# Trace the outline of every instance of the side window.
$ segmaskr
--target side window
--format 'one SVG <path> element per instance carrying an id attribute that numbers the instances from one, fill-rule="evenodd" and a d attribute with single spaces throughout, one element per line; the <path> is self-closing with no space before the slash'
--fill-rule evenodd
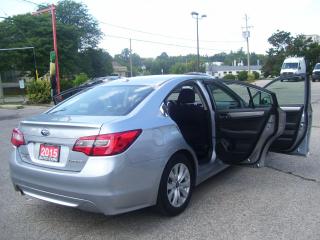
<path id="1" fill-rule="evenodd" d="M 248 107 L 250 106 L 250 99 L 251 101 L 250 95 L 248 91 L 248 88 L 245 86 L 237 84 L 228 84 L 227 86 L 237 94 L 242 100 L 245 106 Z"/>
<path id="2" fill-rule="evenodd" d="M 234 83 L 230 84 L 228 84 L 228 87 L 234 91 L 242 100 L 245 106 L 246 107 L 250 108 L 254 108 L 259 107 L 259 108 L 264 107 L 269 107 L 273 104 L 272 100 L 272 96 L 268 93 L 252 87 L 247 86 Z"/>
<path id="3" fill-rule="evenodd" d="M 208 84 L 207 86 L 213 97 L 215 102 L 216 108 L 219 110 L 227 109 L 240 108 L 241 106 L 240 102 L 230 94 L 220 87 L 214 84 Z"/>
<path id="4" fill-rule="evenodd" d="M 251 88 L 250 90 L 252 95 L 253 101 L 254 108 L 255 107 L 268 107 L 272 105 L 273 104 L 271 95 L 268 93 L 264 92 L 254 89 Z"/>
<path id="5" fill-rule="evenodd" d="M 166 103 L 170 102 L 174 104 L 181 104 L 181 103 L 189 105 L 193 105 L 204 108 L 206 111 L 207 107 L 198 87 L 192 84 L 188 85 L 186 85 L 180 86 L 173 90 L 173 92 L 167 97 L 165 101 Z M 190 93 L 191 91 L 194 96 L 194 99 L 192 96 L 189 100 L 190 95 L 189 97 L 186 96 L 192 94 Z M 187 95 L 186 92 L 190 92 Z M 188 97 L 187 98 L 187 99 L 184 98 Z"/>
<path id="6" fill-rule="evenodd" d="M 305 100 L 305 83 L 304 78 L 300 78 L 298 77 L 296 78 L 282 79 L 274 82 L 270 85 L 265 88 L 275 93 L 279 104 L 280 106 L 287 105 L 299 105 L 304 104 Z"/>

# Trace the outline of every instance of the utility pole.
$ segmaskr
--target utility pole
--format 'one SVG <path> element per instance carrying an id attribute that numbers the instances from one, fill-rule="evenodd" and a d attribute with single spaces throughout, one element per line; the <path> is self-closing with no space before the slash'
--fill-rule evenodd
<path id="1" fill-rule="evenodd" d="M 54 51 L 56 56 L 55 61 L 56 75 L 57 93 L 58 95 L 60 92 L 60 78 L 59 73 L 58 54 L 58 50 L 56 32 L 56 17 L 55 13 L 56 9 L 54 4 L 53 4 L 47 8 L 39 10 L 39 11 L 32 13 L 34 15 L 38 15 L 43 13 L 50 12 L 51 14 L 52 27 L 53 37 Z"/>
<path id="2" fill-rule="evenodd" d="M 3 89 L 1 77 L 1 72 L 0 75 L 0 103 L 4 103 L 4 98 Z"/>
<path id="3" fill-rule="evenodd" d="M 245 16 L 245 31 L 243 31 L 243 36 L 246 40 L 247 46 L 247 61 L 248 71 L 248 75 L 250 72 L 250 59 L 249 42 L 250 33 L 249 29 L 253 27 L 252 26 L 248 26 L 248 17 L 246 13 Z"/>
<path id="4" fill-rule="evenodd" d="M 130 40 L 130 77 L 133 77 L 132 68 L 132 52 L 131 41 L 131 37 Z"/>

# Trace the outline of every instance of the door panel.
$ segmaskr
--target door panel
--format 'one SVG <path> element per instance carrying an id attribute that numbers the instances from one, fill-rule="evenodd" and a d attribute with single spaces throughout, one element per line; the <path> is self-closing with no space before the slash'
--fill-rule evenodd
<path id="1" fill-rule="evenodd" d="M 230 164 L 252 165 L 259 163 L 266 144 L 271 144 L 270 139 L 278 133 L 278 122 L 279 118 L 277 101 L 274 94 L 261 88 L 246 84 L 231 81 L 227 83 L 236 84 L 233 87 L 229 84 L 226 86 L 215 83 L 208 84 L 207 88 L 211 95 L 215 107 L 216 119 L 216 150 L 218 158 L 224 162 Z M 228 102 L 233 103 L 228 105 Z M 256 95 L 260 97 L 255 98 Z"/>
<path id="2" fill-rule="evenodd" d="M 216 130 L 217 138 L 217 154 L 221 160 L 230 163 L 239 163 L 248 158 L 251 154 L 255 146 L 259 139 L 260 135 L 263 130 L 265 125 L 269 118 L 271 109 L 270 108 L 265 110 L 255 110 L 243 109 L 242 111 L 236 110 L 228 110 L 228 113 L 221 111 L 217 113 L 218 119 L 216 121 L 217 126 Z M 219 116 L 227 114 L 228 118 L 222 118 Z"/>
<path id="3" fill-rule="evenodd" d="M 312 110 L 310 102 L 310 83 L 307 78 L 307 76 L 283 76 L 268 84 L 265 88 L 276 93 L 276 94 L 280 107 L 286 113 L 285 131 L 271 144 L 270 151 L 282 153 L 306 156 L 309 151 L 309 141 L 311 128 L 312 114 Z"/>

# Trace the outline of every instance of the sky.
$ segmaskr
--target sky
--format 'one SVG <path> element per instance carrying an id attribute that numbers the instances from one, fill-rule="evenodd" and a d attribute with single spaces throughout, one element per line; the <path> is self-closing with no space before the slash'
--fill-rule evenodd
<path id="1" fill-rule="evenodd" d="M 238 51 L 242 47 L 246 52 L 246 43 L 242 36 L 242 32 L 245 25 L 245 13 L 248 17 L 248 25 L 251 26 L 249 42 L 250 52 L 260 53 L 264 54 L 270 46 L 267 40 L 277 29 L 290 32 L 294 35 L 299 34 L 320 34 L 320 28 L 316 26 L 320 23 L 320 0 L 226 0 L 220 1 L 212 0 L 96 0 L 75 0 L 87 5 L 90 13 L 99 21 L 101 30 L 105 34 L 99 46 L 113 55 L 120 53 L 122 49 L 129 48 L 131 37 L 132 51 L 143 57 L 155 57 L 164 52 L 172 56 L 184 55 L 192 53 L 196 54 L 196 20 L 192 18 L 191 12 L 195 11 L 208 16 L 199 21 L 200 54 L 210 56 L 220 52 Z M 0 17 L 4 17 L 36 11 L 37 6 L 25 0 L 0 0 Z M 36 3 L 56 3 L 58 0 L 29 0 Z"/>

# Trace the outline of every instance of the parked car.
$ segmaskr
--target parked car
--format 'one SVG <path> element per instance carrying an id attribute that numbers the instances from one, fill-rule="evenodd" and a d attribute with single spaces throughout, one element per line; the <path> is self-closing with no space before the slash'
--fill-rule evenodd
<path id="1" fill-rule="evenodd" d="M 104 76 L 106 77 L 101 77 L 90 79 L 86 82 L 76 87 L 71 88 L 61 92 L 61 93 L 54 96 L 53 97 L 53 101 L 55 105 L 72 96 L 80 92 L 85 89 L 90 88 L 96 85 L 104 83 L 110 81 L 115 80 L 121 78 L 118 76 Z"/>
<path id="2" fill-rule="evenodd" d="M 312 80 L 314 83 L 317 79 L 319 82 L 320 78 L 320 63 L 317 63 L 314 68 L 312 72 Z"/>
<path id="3" fill-rule="evenodd" d="M 280 71 L 280 75 L 287 75 L 302 74 L 306 74 L 306 66 L 305 59 L 302 57 L 289 57 L 284 60 L 284 61 Z"/>
<path id="4" fill-rule="evenodd" d="M 13 157 L 10 161 L 11 179 L 16 190 L 25 195 L 66 206 L 113 215 L 155 205 L 164 213 L 171 216 L 181 213 L 188 205 L 194 187 L 229 166 L 234 165 L 262 167 L 268 151 L 286 154 L 306 156 L 309 150 L 309 141 L 312 113 L 310 102 L 310 81 L 304 76 L 281 77 L 273 81 L 264 88 L 237 81 L 224 81 L 201 75 L 160 75 L 115 80 L 95 86 L 72 97 L 43 113 L 24 120 L 13 130 L 11 141 L 14 147 Z"/>

